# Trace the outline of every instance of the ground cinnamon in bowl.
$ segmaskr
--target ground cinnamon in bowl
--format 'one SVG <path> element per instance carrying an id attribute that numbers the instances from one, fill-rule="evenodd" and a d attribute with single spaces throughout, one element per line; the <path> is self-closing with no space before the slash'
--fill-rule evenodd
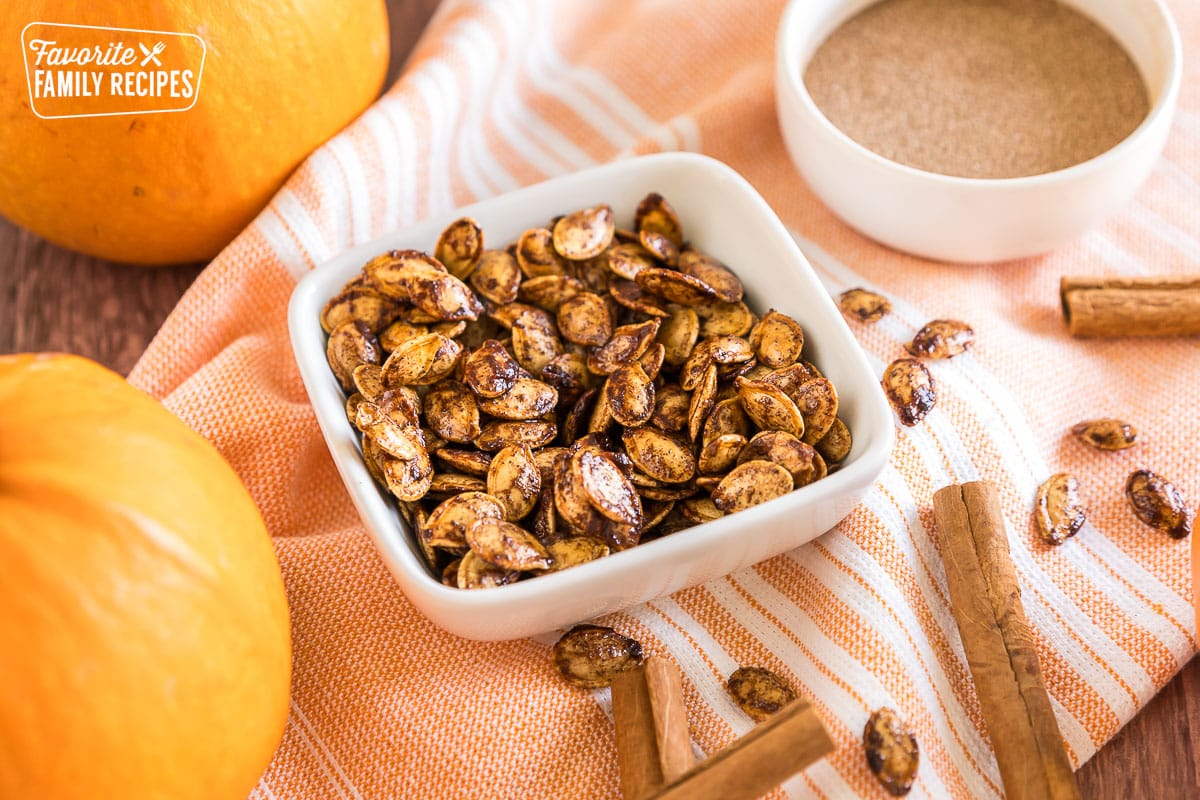
<path id="1" fill-rule="evenodd" d="M 804 84 L 820 111 L 839 129 L 861 145 L 893 161 L 935 173 L 972 178 L 1014 178 L 1061 170 L 1100 155 L 1130 135 L 1150 112 L 1147 86 L 1129 55 L 1111 35 L 1085 15 L 1055 0 L 883 0 L 844 22 L 819 47 L 804 72 Z"/>

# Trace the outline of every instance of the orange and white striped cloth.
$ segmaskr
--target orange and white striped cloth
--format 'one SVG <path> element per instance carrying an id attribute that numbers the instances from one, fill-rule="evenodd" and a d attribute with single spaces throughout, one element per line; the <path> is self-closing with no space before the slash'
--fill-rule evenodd
<path id="1" fill-rule="evenodd" d="M 1061 274 L 1139 274 L 1196 271 L 1200 258 L 1200 72 L 1189 60 L 1172 139 L 1148 183 L 1123 213 L 1075 243 L 1043 258 L 985 267 L 931 263 L 892 252 L 849 230 L 810 193 L 786 157 L 774 117 L 771 54 L 781 2 L 723 3 L 700 12 L 694 2 L 529 2 L 453 2 L 439 11 L 398 83 L 360 119 L 312 155 L 265 211 L 199 277 L 130 377 L 217 444 L 247 483 L 273 532 L 291 604 L 295 649 L 294 691 L 287 734 L 253 796 L 260 798 L 613 797 L 619 784 L 607 694 L 569 688 L 550 666 L 547 639 L 491 644 L 462 641 L 437 629 L 407 602 L 376 555 L 331 464 L 292 359 L 284 311 L 296 278 L 340 251 L 427 216 L 540 179 L 637 153 L 677 149 L 702 151 L 736 167 L 766 196 L 834 292 L 860 284 L 891 296 L 896 311 L 876 326 L 855 326 L 860 341 L 880 372 L 920 324 L 939 315 L 968 319 L 979 333 L 970 354 L 931 367 L 941 388 L 938 408 L 921 426 L 900 431 L 894 458 L 863 504 L 832 532 L 791 553 L 605 620 L 681 665 L 695 746 L 711 754 L 751 728 L 724 693 L 723 680 L 737 665 L 763 665 L 785 676 L 814 703 L 840 748 L 775 793 L 795 797 L 885 796 L 866 768 L 859 739 L 870 710 L 895 706 L 915 728 L 923 753 L 913 797 L 999 797 L 1001 784 L 952 617 L 931 514 L 931 493 L 946 483 L 984 477 L 999 482 L 1024 597 L 1061 730 L 1076 766 L 1092 756 L 1197 650 L 1187 541 L 1175 541 L 1138 523 L 1123 498 L 1124 476 L 1143 465 L 1174 480 L 1194 505 L 1199 498 L 1200 349 L 1194 340 L 1075 341 L 1067 337 L 1056 302 Z M 1037 483 L 1059 469 L 1079 475 L 1090 501 L 1091 522 L 1061 548 L 1041 545 L 1031 529 L 1030 510 Z M 1129 419 L 1144 433 L 1136 449 L 1108 454 L 1084 449 L 1066 434 L 1073 422 L 1103 414 Z M 1171 0 L 1187 47 L 1200 46 L 1200 5 Z"/>

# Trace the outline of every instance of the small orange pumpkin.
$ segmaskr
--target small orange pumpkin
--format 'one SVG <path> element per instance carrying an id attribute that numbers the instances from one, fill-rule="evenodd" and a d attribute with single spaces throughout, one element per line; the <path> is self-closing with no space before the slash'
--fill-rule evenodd
<path id="1" fill-rule="evenodd" d="M 102 258 L 142 264 L 208 260 L 253 220 L 288 176 L 312 150 L 349 123 L 375 99 L 384 80 L 389 57 L 388 20 L 383 0 L 293 0 L 289 3 L 87 0 L 4 0 L 0 10 L 0 214 L 58 244 Z M 22 32 L 30 23 L 42 22 L 178 33 L 198 36 L 206 44 L 202 70 L 196 62 L 194 106 L 178 112 L 39 119 L 32 106 Z M 129 43 L 130 34 L 113 31 L 95 40 Z M 59 27 L 56 39 L 71 39 L 71 31 Z M 167 36 L 165 59 L 178 46 Z"/>
<path id="2" fill-rule="evenodd" d="M 0 717 L 0 797 L 69 800 L 168 798 L 172 800 L 245 798 L 264 769 L 280 739 L 288 712 L 291 655 L 287 601 L 272 545 L 259 512 L 236 474 L 211 445 L 151 398 L 101 366 L 77 356 L 0 356 Z"/>

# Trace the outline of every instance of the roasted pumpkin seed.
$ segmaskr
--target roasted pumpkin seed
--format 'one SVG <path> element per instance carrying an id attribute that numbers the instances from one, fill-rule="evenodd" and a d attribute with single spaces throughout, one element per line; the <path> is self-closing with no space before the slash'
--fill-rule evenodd
<path id="1" fill-rule="evenodd" d="M 804 435 L 805 423 L 800 411 L 793 400 L 779 389 L 767 383 L 759 381 L 751 381 L 741 377 L 734 379 L 741 405 L 748 416 L 762 430 L 781 430 L 799 438 Z"/>
<path id="2" fill-rule="evenodd" d="M 430 333 L 409 340 L 398 346 L 383 364 L 380 378 L 385 387 L 392 389 L 416 383 L 427 375 L 433 367 L 441 349 L 444 337 Z"/>
<path id="3" fill-rule="evenodd" d="M 656 395 L 654 383 L 644 370 L 640 362 L 635 361 L 614 371 L 608 378 L 604 387 L 604 398 L 615 421 L 626 428 L 637 427 L 646 424 L 654 412 Z"/>
<path id="4" fill-rule="evenodd" d="M 736 397 L 718 401 L 705 423 L 703 430 L 702 442 L 706 443 L 712 439 L 725 434 L 737 434 L 744 438 L 751 435 L 750 421 L 742 407 L 740 401 Z"/>
<path id="5" fill-rule="evenodd" d="M 804 420 L 803 442 L 814 445 L 827 434 L 835 422 L 839 408 L 838 396 L 832 383 L 823 377 L 818 377 L 804 383 L 789 395 L 799 409 Z"/>
<path id="6" fill-rule="evenodd" d="M 468 547 L 466 536 L 468 530 L 478 519 L 485 518 L 503 519 L 505 511 L 502 503 L 495 497 L 480 491 L 470 491 L 453 496 L 443 501 L 429 513 L 419 534 L 432 546 L 458 553 L 465 553 Z"/>
<path id="7" fill-rule="evenodd" d="M 651 316 L 660 317 L 668 317 L 670 313 L 663 308 L 664 304 L 661 299 L 644 291 L 635 282 L 626 280 L 613 280 L 608 287 L 611 298 L 619 305 L 625 308 Z"/>
<path id="8" fill-rule="evenodd" d="M 491 398 L 499 396 L 510 390 L 523 370 L 498 340 L 488 340 L 465 358 L 463 380 L 480 398 Z"/>
<path id="9" fill-rule="evenodd" d="M 389 353 L 395 350 L 401 345 L 410 340 L 429 333 L 430 329 L 426 326 L 414 324 L 402 319 L 398 319 L 388 325 L 380 333 L 378 339 L 383 350 Z"/>
<path id="10" fill-rule="evenodd" d="M 697 459 L 697 467 L 700 473 L 707 475 L 721 475 L 731 469 L 736 463 L 740 454 L 747 443 L 745 437 L 738 434 L 722 434 L 705 442 Z"/>
<path id="11" fill-rule="evenodd" d="M 695 346 L 691 353 L 680 369 L 679 384 L 686 391 L 694 391 L 704 378 L 710 366 L 714 364 L 711 357 L 709 347 L 711 340 L 706 339 Z"/>
<path id="12" fill-rule="evenodd" d="M 791 474 L 782 465 L 760 460 L 751 460 L 743 463 L 736 467 L 723 478 L 712 494 L 712 501 L 717 508 L 727 513 L 733 513 L 776 498 L 788 493 L 794 488 Z"/>
<path id="13" fill-rule="evenodd" d="M 430 495 L 446 495 L 472 491 L 486 491 L 486 483 L 480 477 L 458 473 L 439 473 L 435 472 L 432 476 L 429 491 Z"/>
<path id="14" fill-rule="evenodd" d="M 371 287 L 389 298 L 411 304 L 410 284 L 415 278 L 434 279 L 440 274 L 447 274 L 444 265 L 433 257 L 415 250 L 394 250 L 382 254 L 370 260 L 363 268 L 363 274 Z"/>
<path id="15" fill-rule="evenodd" d="M 462 556 L 456 578 L 458 589 L 483 589 L 506 585 L 515 581 L 520 577 L 520 573 L 489 563 L 472 550 Z"/>
<path id="16" fill-rule="evenodd" d="M 486 477 L 488 472 L 493 454 L 475 450 L 463 450 L 447 448 L 440 448 L 433 453 L 436 458 L 450 468 L 460 472 L 478 477 Z"/>
<path id="17" fill-rule="evenodd" d="M 1132 473 L 1127 480 L 1125 490 L 1126 496 L 1136 516 L 1144 523 L 1177 539 L 1186 538 L 1192 531 L 1193 515 L 1179 489 L 1169 481 L 1149 470 L 1141 469 Z"/>
<path id="18" fill-rule="evenodd" d="M 700 321 L 699 335 L 703 337 L 722 335 L 747 336 L 755 323 L 755 318 L 744 302 L 730 303 L 715 301 L 695 306 L 695 311 Z"/>
<path id="19" fill-rule="evenodd" d="M 1050 544 L 1061 544 L 1078 532 L 1086 520 L 1086 512 L 1080 496 L 1078 483 L 1074 477 L 1066 473 L 1057 473 L 1041 484 L 1037 491 L 1034 518 L 1043 539 Z"/>
<path id="20" fill-rule="evenodd" d="M 780 389 L 789 396 L 794 396 L 801 385 L 821 376 L 811 369 L 806 362 L 797 362 L 786 367 L 769 371 L 763 376 L 761 380 Z"/>
<path id="21" fill-rule="evenodd" d="M 402 424 L 384 413 L 374 404 L 368 401 L 362 401 L 358 406 L 356 413 L 356 425 L 365 435 L 370 437 L 381 451 L 396 458 L 407 460 L 417 459 L 426 450 L 416 428 Z"/>
<path id="22" fill-rule="evenodd" d="M 381 367 L 376 363 L 362 363 L 353 370 L 352 377 L 353 386 L 361 396 L 374 402 L 378 400 L 385 390 L 381 376 Z"/>
<path id="23" fill-rule="evenodd" d="M 718 508 L 710 497 L 694 497 L 678 503 L 677 508 L 686 519 L 695 524 L 701 524 L 718 519 L 724 516 L 725 512 Z"/>
<path id="24" fill-rule="evenodd" d="M 447 564 L 441 572 L 441 583 L 446 586 L 453 588 L 458 588 L 458 574 L 461 567 L 462 558 L 457 558 Z"/>
<path id="25" fill-rule="evenodd" d="M 835 418 L 834 422 L 826 434 L 816 443 L 815 447 L 827 464 L 836 464 L 844 460 L 849 454 L 852 448 L 852 437 L 848 427 L 840 418 Z"/>
<path id="26" fill-rule="evenodd" d="M 423 386 L 430 385 L 450 375 L 455 370 L 462 352 L 462 347 L 457 341 L 438 334 L 429 334 L 435 338 L 437 346 L 434 351 L 432 360 L 428 369 L 424 374 L 409 382 L 416 385 Z"/>
<path id="27" fill-rule="evenodd" d="M 486 491 L 501 502 L 505 508 L 505 519 L 512 521 L 520 520 L 532 511 L 539 497 L 541 486 L 541 474 L 528 445 L 511 445 L 503 448 L 496 453 L 490 464 L 487 476 Z"/>
<path id="28" fill-rule="evenodd" d="M 430 427 L 441 437 L 451 442 L 464 443 L 474 442 L 481 430 L 480 409 L 473 394 L 467 386 L 456 381 L 445 380 L 430 388 L 424 399 L 425 417 Z"/>
<path id="29" fill-rule="evenodd" d="M 549 361 L 541 370 L 541 379 L 557 389 L 561 400 L 573 403 L 578 396 L 592 384 L 592 374 L 587 370 L 586 357 L 578 353 L 570 352 L 560 354 Z"/>
<path id="30" fill-rule="evenodd" d="M 482 296 L 493 303 L 503 305 L 517 300 L 521 283 L 522 274 L 515 258 L 505 250 L 490 250 L 483 253 L 478 259 L 470 274 L 469 281 L 472 287 Z"/>
<path id="31" fill-rule="evenodd" d="M 646 230 L 640 230 L 638 236 L 638 240 L 642 247 L 652 254 L 655 258 L 671 267 L 678 266 L 679 248 L 669 237 L 656 231 Z"/>
<path id="32" fill-rule="evenodd" d="M 583 487 L 581 468 L 577 461 L 573 458 L 573 454 L 567 453 L 557 458 L 553 472 L 553 484 L 556 509 L 566 523 L 576 534 L 591 535 L 598 527 L 600 514 L 592 506 Z"/>
<path id="33" fill-rule="evenodd" d="M 606 302 L 597 294 L 584 291 L 569 297 L 559 305 L 557 315 L 558 328 L 564 339 L 581 345 L 600 346 L 607 342 L 613 333 L 613 321 Z"/>
<path id="34" fill-rule="evenodd" d="M 434 323 L 429 328 L 430 332 L 436 333 L 450 339 L 456 339 L 461 336 L 467 330 L 468 321 L 462 320 L 457 321 L 446 321 Z M 470 321 L 469 322 L 474 323 L 477 321 Z"/>
<path id="35" fill-rule="evenodd" d="M 658 331 L 660 320 L 656 318 L 639 323 L 619 326 L 614 331 L 608 341 L 588 355 L 588 368 L 594 373 L 600 375 L 608 375 L 625 364 L 640 357 L 648 348 Z"/>
<path id="36" fill-rule="evenodd" d="M 586 290 L 586 286 L 580 280 L 569 275 L 548 275 L 527 279 L 521 283 L 518 294 L 521 300 L 530 303 L 551 313 L 556 313 L 564 301 Z"/>
<path id="37" fill-rule="evenodd" d="M 607 545 L 594 539 L 586 537 L 568 537 L 550 542 L 545 548 L 551 560 L 551 564 L 548 571 L 555 572 L 574 566 L 608 556 L 611 552 Z"/>
<path id="38" fill-rule="evenodd" d="M 529 229 L 521 236 L 517 243 L 515 255 L 521 270 L 528 279 L 548 275 L 561 275 L 566 273 L 566 263 L 554 248 L 552 231 L 543 228 Z"/>
<path id="39" fill-rule="evenodd" d="M 600 390 L 596 387 L 585 391 L 580 395 L 571 407 L 563 421 L 562 430 L 563 442 L 572 444 L 587 432 L 596 407 Z"/>
<path id="40" fill-rule="evenodd" d="M 691 398 L 690 394 L 674 384 L 666 384 L 656 390 L 655 409 L 648 423 L 665 432 L 674 433 L 684 430 L 687 426 L 689 409 Z"/>
<path id="41" fill-rule="evenodd" d="M 881 383 L 887 397 L 902 424 L 911 427 L 923 420 L 934 408 L 937 397 L 934 380 L 925 366 L 915 359 L 903 358 L 894 361 L 885 369 Z"/>
<path id="42" fill-rule="evenodd" d="M 1071 433 L 1083 443 L 1100 450 L 1121 450 L 1131 447 L 1136 443 L 1137 431 L 1133 426 L 1118 419 L 1105 418 L 1081 422 L 1071 428 Z"/>
<path id="43" fill-rule="evenodd" d="M 361 364 L 379 364 L 381 357 L 381 351 L 378 341 L 367 325 L 357 320 L 347 320 L 339 325 L 329 335 L 326 351 L 328 362 L 333 373 L 344 390 L 351 391 L 355 388 L 353 377 L 354 370 Z"/>
<path id="44" fill-rule="evenodd" d="M 552 563 L 543 545 L 528 531 L 510 522 L 487 517 L 483 517 L 476 520 L 466 532 L 466 539 L 471 551 L 487 562 L 503 569 L 513 571 L 546 570 Z"/>
<path id="45" fill-rule="evenodd" d="M 795 699 L 797 694 L 785 680 L 772 671 L 758 667 L 740 667 L 731 674 L 726 683 L 726 689 L 736 704 L 749 716 L 757 722 L 765 721 Z"/>
<path id="46" fill-rule="evenodd" d="M 828 467 L 818 452 L 811 446 L 801 441 L 791 434 L 781 431 L 761 431 L 753 436 L 738 457 L 739 464 L 754 460 L 768 461 L 780 465 L 791 474 L 795 488 L 807 485 L 825 476 Z"/>
<path id="47" fill-rule="evenodd" d="M 362 322 L 371 332 L 382 330 L 399 313 L 400 307 L 394 299 L 387 297 L 370 287 L 362 286 L 355 288 L 347 288 L 329 300 L 323 309 L 320 318 L 321 324 L 326 333 L 330 333 L 338 326 L 348 321 Z"/>
<path id="48" fill-rule="evenodd" d="M 562 344 L 553 325 L 534 315 L 523 314 L 512 322 L 512 341 L 514 354 L 519 364 L 533 374 L 539 373 L 551 360 L 562 352 Z"/>
<path id="49" fill-rule="evenodd" d="M 657 333 L 657 341 L 665 347 L 664 360 L 666 364 L 677 368 L 686 362 L 694 350 L 700 331 L 699 319 L 695 310 L 686 306 L 672 305 L 669 310 L 669 316 L 663 320 Z"/>
<path id="50" fill-rule="evenodd" d="M 919 750 L 917 740 L 895 711 L 889 708 L 880 708 L 871 714 L 864 729 L 863 740 L 865 754 L 869 768 L 886 790 L 894 796 L 904 796 L 911 790 L 919 764 Z"/>
<path id="51" fill-rule="evenodd" d="M 348 421 L 353 425 L 356 425 L 357 408 L 365 399 L 361 393 L 354 392 L 347 398 L 345 410 Z"/>
<path id="52" fill-rule="evenodd" d="M 559 219 L 553 229 L 553 245 L 558 254 L 570 260 L 590 259 L 601 254 L 613 240 L 615 230 L 614 217 L 611 207 L 604 205 L 573 212 Z"/>
<path id="53" fill-rule="evenodd" d="M 567 682 L 582 689 L 596 689 L 609 686 L 617 675 L 640 666 L 644 659 L 642 646 L 637 641 L 622 635 L 608 627 L 593 625 L 576 625 L 562 636 L 554 645 L 552 651 L 554 663 Z"/>
<path id="54" fill-rule="evenodd" d="M 607 398 L 607 383 L 601 389 L 595 403 L 592 407 L 592 413 L 587 426 L 587 434 L 605 434 L 615 421 L 612 413 L 612 409 Z"/>
<path id="55" fill-rule="evenodd" d="M 711 288 L 719 300 L 729 303 L 735 303 L 743 300 L 744 288 L 736 274 L 718 260 L 699 251 L 691 249 L 685 249 L 680 253 L 678 267 L 681 272 L 696 278 Z"/>
<path id="56" fill-rule="evenodd" d="M 865 323 L 874 323 L 890 312 L 892 308 L 890 302 L 883 295 L 861 288 L 853 288 L 839 294 L 839 307 L 843 313 Z"/>
<path id="57" fill-rule="evenodd" d="M 696 306 L 712 301 L 716 296 L 714 289 L 706 283 L 698 278 L 670 269 L 654 267 L 639 271 L 635 282 L 645 291 L 663 298 L 670 302 L 688 306 Z"/>
<path id="58" fill-rule="evenodd" d="M 651 381 L 655 380 L 660 373 L 665 362 L 665 348 L 659 343 L 653 342 L 638 359 L 638 361 L 644 371 Z"/>
<path id="59" fill-rule="evenodd" d="M 640 499 L 630 480 L 607 454 L 595 448 L 584 448 L 572 457 L 573 465 L 577 464 L 582 488 L 592 506 L 608 519 L 633 525 L 641 525 L 642 511 Z"/>
<path id="60" fill-rule="evenodd" d="M 517 302 L 501 305 L 489 304 L 486 309 L 488 317 L 505 329 L 510 329 L 517 318 L 529 314 L 541 324 L 552 327 L 555 319 L 545 310 L 529 304 Z"/>
<path id="61" fill-rule="evenodd" d="M 519 377 L 506 393 L 493 398 L 479 398 L 478 403 L 479 409 L 485 413 L 501 419 L 512 420 L 533 420 L 552 412 L 556 407 L 558 399 L 558 392 L 553 386 L 532 378 Z"/>
<path id="62" fill-rule="evenodd" d="M 638 470 L 656 480 L 669 484 L 683 483 L 694 477 L 697 465 L 691 449 L 678 439 L 652 427 L 627 428 L 622 435 L 622 440 L 629 457 Z"/>
<path id="63" fill-rule="evenodd" d="M 659 266 L 653 256 L 639 244 L 635 243 L 617 244 L 609 250 L 607 256 L 607 266 L 616 275 L 630 282 L 635 281 L 637 275 L 641 270 Z"/>
<path id="64" fill-rule="evenodd" d="M 695 441 L 698 437 L 708 417 L 715 405 L 718 385 L 718 373 L 716 364 L 710 363 L 702 378 L 692 394 L 688 417 L 688 432 L 690 440 Z"/>
<path id="65" fill-rule="evenodd" d="M 485 451 L 497 451 L 508 445 L 524 444 L 534 448 L 542 447 L 552 442 L 558 432 L 555 423 L 542 421 L 494 421 L 485 424 L 475 442 L 476 446 Z"/>
<path id="66" fill-rule="evenodd" d="M 469 287 L 456 277 L 448 274 L 415 281 L 410 292 L 410 301 L 419 309 L 437 320 L 447 321 L 474 320 L 483 312 L 483 306 Z"/>
<path id="67" fill-rule="evenodd" d="M 798 361 L 804 345 L 804 336 L 802 328 L 793 318 L 772 309 L 752 329 L 750 335 L 750 343 L 760 362 L 773 369 L 783 368 Z"/>
<path id="68" fill-rule="evenodd" d="M 754 357 L 754 351 L 749 341 L 739 336 L 724 335 L 706 338 L 701 344 L 707 348 L 708 356 L 713 362 L 723 365 L 742 364 L 751 361 Z"/>
<path id="69" fill-rule="evenodd" d="M 421 447 L 414 459 L 406 460 L 383 455 L 380 464 L 388 490 L 400 500 L 414 501 L 419 500 L 429 491 L 432 479 L 432 468 L 427 451 Z"/>
<path id="70" fill-rule="evenodd" d="M 435 245 L 434 255 L 446 268 L 450 274 L 460 279 L 466 279 L 475 269 L 483 251 L 483 231 L 474 219 L 465 217 L 452 222 L 441 233 Z"/>
<path id="71" fill-rule="evenodd" d="M 414 428 L 419 428 L 422 405 L 421 399 L 415 390 L 407 386 L 403 386 L 398 388 L 385 390 L 377 399 L 376 404 L 381 412 L 403 425 Z"/>
<path id="72" fill-rule="evenodd" d="M 682 227 L 678 216 L 671 204 L 659 193 L 654 192 L 647 195 L 641 200 L 635 211 L 634 222 L 635 227 L 639 232 L 647 230 L 662 234 L 678 247 L 682 245 L 683 239 Z"/>
<path id="73" fill-rule="evenodd" d="M 906 347 L 909 353 L 915 356 L 937 359 L 947 359 L 965 352 L 974 342 L 974 331 L 970 326 L 958 320 L 938 319 L 928 323 L 917 332 L 912 340 Z"/>

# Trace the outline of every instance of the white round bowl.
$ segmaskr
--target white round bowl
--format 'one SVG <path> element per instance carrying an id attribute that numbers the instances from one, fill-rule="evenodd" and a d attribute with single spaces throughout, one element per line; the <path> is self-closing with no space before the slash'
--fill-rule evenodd
<path id="1" fill-rule="evenodd" d="M 896 249 L 932 259 L 961 262 L 995 262 L 1040 254 L 1073 240 L 1125 205 L 1148 175 L 1162 151 L 1170 126 L 1181 81 L 1182 57 L 1178 31 L 1162 0 L 1066 0 L 1105 28 L 1127 50 L 1146 82 L 1151 108 L 1147 118 L 1128 137 L 1107 152 L 1072 167 L 1035 176 L 1006 179 L 961 178 L 928 172 L 891 161 L 861 146 L 835 127 L 817 107 L 803 84 L 803 71 L 820 44 L 842 23 L 877 0 L 792 0 L 783 14 L 776 43 L 776 103 L 781 129 L 791 158 L 814 192 L 839 216 L 862 233 Z"/>

